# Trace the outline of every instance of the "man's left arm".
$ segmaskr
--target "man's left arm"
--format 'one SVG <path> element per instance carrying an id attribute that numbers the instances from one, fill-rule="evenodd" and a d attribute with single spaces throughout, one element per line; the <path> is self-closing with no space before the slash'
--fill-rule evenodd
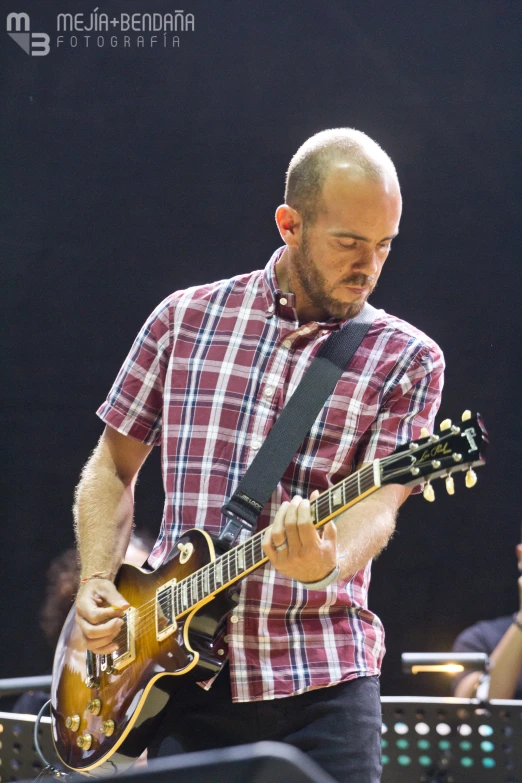
<path id="1" fill-rule="evenodd" d="M 281 505 L 263 540 L 263 549 L 271 563 L 279 572 L 304 583 L 322 581 L 339 566 L 338 579 L 349 579 L 382 551 L 393 533 L 397 511 L 412 490 L 399 485 L 391 484 L 380 488 L 347 510 L 334 521 L 330 521 L 319 531 L 313 526 L 310 513 L 310 501 L 297 496 Z M 363 466 L 376 459 L 385 457 L 401 445 L 420 436 L 422 427 L 432 430 L 435 416 L 439 407 L 443 383 L 444 361 L 442 353 L 435 343 L 423 347 L 409 360 L 403 355 L 399 364 L 404 368 L 384 400 L 378 415 L 360 442 L 357 457 L 358 463 Z M 314 500 L 319 493 L 312 493 L 310 500 Z"/>
<path id="2" fill-rule="evenodd" d="M 337 579 L 347 581 L 383 550 L 394 531 L 397 511 L 408 495 L 410 490 L 399 485 L 388 485 L 379 489 L 337 517 L 336 521 L 330 521 L 321 529 L 314 528 L 310 513 L 310 501 L 296 496 L 289 502 L 284 502 L 278 511 L 273 523 L 266 531 L 263 542 L 263 548 L 271 563 L 280 573 L 304 583 L 313 583 L 322 580 L 334 571 L 337 565 L 341 568 Z M 318 493 L 314 492 L 311 497 L 313 501 Z"/>
<path id="3" fill-rule="evenodd" d="M 348 580 L 361 569 L 372 559 L 378 556 L 386 546 L 394 531 L 398 509 L 410 494 L 410 489 L 397 484 L 391 484 L 380 488 L 340 515 L 336 520 L 337 536 L 338 563 L 340 567 L 339 579 Z"/>

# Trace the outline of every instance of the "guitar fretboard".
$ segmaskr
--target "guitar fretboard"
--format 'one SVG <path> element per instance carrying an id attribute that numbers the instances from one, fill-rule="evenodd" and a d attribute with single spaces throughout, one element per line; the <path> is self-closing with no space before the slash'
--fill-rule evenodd
<path id="1" fill-rule="evenodd" d="M 175 584 L 173 589 L 166 586 L 164 597 L 161 590 L 157 597 L 167 616 L 172 612 L 167 609 L 166 603 L 168 590 L 168 603 L 173 602 L 171 609 L 176 617 L 185 614 L 210 595 L 219 592 L 240 579 L 247 573 L 258 567 L 267 559 L 262 548 L 264 530 L 257 533 L 183 580 Z M 320 527 L 329 519 L 337 515 L 347 506 L 356 502 L 378 486 L 374 480 L 374 468 L 373 464 L 356 472 L 323 493 L 311 503 L 311 511 L 315 527 Z"/>

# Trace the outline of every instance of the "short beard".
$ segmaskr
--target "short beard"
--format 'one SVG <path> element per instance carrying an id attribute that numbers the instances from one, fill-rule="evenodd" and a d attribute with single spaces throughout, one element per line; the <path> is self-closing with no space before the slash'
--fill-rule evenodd
<path id="1" fill-rule="evenodd" d="M 362 273 L 355 274 L 343 281 L 344 285 L 360 287 L 369 287 L 369 292 L 364 299 L 351 303 L 343 302 L 331 295 L 327 288 L 324 275 L 315 265 L 310 252 L 307 230 L 304 228 L 301 245 L 294 255 L 294 267 L 300 283 L 310 302 L 319 309 L 327 313 L 328 317 L 344 320 L 353 318 L 360 313 L 368 297 L 377 285 L 371 278 Z"/>

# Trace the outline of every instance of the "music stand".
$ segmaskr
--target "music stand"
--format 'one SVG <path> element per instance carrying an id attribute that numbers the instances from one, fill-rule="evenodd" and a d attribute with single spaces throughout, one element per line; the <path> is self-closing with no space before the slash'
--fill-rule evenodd
<path id="1" fill-rule="evenodd" d="M 382 745 L 383 761 L 382 783 L 496 783 L 522 783 L 522 701 L 508 700 L 493 700 L 487 703 L 474 699 L 399 697 L 382 697 L 383 721 Z"/>
<path id="2" fill-rule="evenodd" d="M 0 781 L 18 781 L 35 778 L 40 773 L 44 766 L 34 747 L 33 736 L 36 716 L 34 715 L 0 712 Z M 52 763 L 56 760 L 56 756 L 51 735 L 51 717 L 42 717 L 39 727 L 39 741 L 42 752 L 46 759 Z"/>

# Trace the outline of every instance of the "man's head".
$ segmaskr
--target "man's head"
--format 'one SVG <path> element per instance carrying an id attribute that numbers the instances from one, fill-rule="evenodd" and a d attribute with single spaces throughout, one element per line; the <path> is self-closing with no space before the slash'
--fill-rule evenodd
<path id="1" fill-rule="evenodd" d="M 350 129 L 335 129 L 321 132 L 307 140 L 292 158 L 287 174 L 284 204 L 276 211 L 276 220 L 281 234 L 288 247 L 288 254 L 280 272 L 296 295 L 298 307 L 306 317 L 319 318 L 331 316 L 344 319 L 357 314 L 376 284 L 383 264 L 390 250 L 391 239 L 397 234 L 402 205 L 397 175 L 391 160 L 377 144 L 363 133 Z"/>

